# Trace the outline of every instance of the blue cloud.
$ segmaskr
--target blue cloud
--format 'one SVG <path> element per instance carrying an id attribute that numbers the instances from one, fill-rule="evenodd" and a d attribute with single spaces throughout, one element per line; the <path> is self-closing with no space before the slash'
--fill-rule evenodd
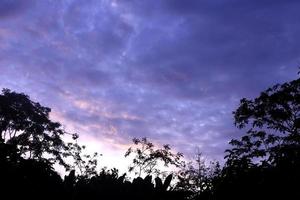
<path id="1" fill-rule="evenodd" d="M 84 134 L 91 134 L 100 138 L 110 138 L 119 143 L 128 143 L 132 137 L 141 137 L 146 136 L 162 143 L 169 143 L 185 153 L 193 153 L 195 146 L 199 146 L 203 152 L 213 159 L 222 157 L 228 141 L 240 134 L 233 126 L 232 111 L 237 107 L 239 98 L 253 97 L 270 85 L 296 78 L 297 65 L 300 54 L 300 16 L 299 12 L 300 5 L 299 1 L 239 1 L 235 0 L 225 1 L 182 1 L 178 0 L 156 1 L 106 1 L 90 0 L 88 1 L 29 1 L 1 1 L 0 6 L 0 86 L 27 93 L 36 100 L 52 108 L 70 126 L 75 126 Z"/>

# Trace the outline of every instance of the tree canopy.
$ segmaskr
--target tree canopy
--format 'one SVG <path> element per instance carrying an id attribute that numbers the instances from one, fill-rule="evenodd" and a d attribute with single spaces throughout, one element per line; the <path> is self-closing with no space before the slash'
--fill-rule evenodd
<path id="1" fill-rule="evenodd" d="M 299 154 L 296 150 L 298 151 L 300 143 L 300 135 L 299 131 L 300 125 L 300 79 L 298 79 L 293 81 L 282 84 L 278 84 L 264 91 L 256 98 L 254 100 L 242 99 L 240 105 L 234 113 L 235 125 L 241 129 L 246 129 L 247 134 L 238 140 L 232 140 L 230 143 L 235 147 L 227 151 L 229 153 L 227 156 L 229 160 L 240 159 L 251 161 L 254 159 L 260 160 L 266 164 L 278 164 L 279 161 L 288 154 L 295 154 L 293 157 Z"/>
<path id="2" fill-rule="evenodd" d="M 63 159 L 64 153 L 67 149 L 66 143 L 62 140 L 62 136 L 67 133 L 62 128 L 60 123 L 51 121 L 49 117 L 51 110 L 50 108 L 42 106 L 39 103 L 32 101 L 26 94 L 13 92 L 8 89 L 3 89 L 0 95 L 0 132 L 1 134 L 0 139 L 2 142 L 16 146 L 21 155 L 31 158 L 39 160 L 47 156 L 47 160 L 53 163 L 58 162 L 63 165 L 67 166 Z"/>
<path id="3" fill-rule="evenodd" d="M 154 144 L 146 138 L 139 139 L 134 137 L 133 142 L 136 147 L 130 147 L 125 154 L 125 157 L 127 157 L 134 153 L 134 157 L 132 161 L 132 165 L 129 168 L 129 172 L 134 171 L 136 175 L 141 176 L 143 173 L 148 175 L 153 174 L 159 175 L 162 173 L 159 165 L 160 164 L 166 167 L 172 165 L 176 167 L 180 167 L 183 163 L 181 159 L 183 156 L 183 154 L 179 152 L 175 153 L 172 152 L 170 146 L 166 144 L 161 148 L 155 148 Z"/>

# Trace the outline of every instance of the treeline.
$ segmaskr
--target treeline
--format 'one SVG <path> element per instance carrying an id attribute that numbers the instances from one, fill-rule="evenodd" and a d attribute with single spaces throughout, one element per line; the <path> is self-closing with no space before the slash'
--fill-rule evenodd
<path id="1" fill-rule="evenodd" d="M 102 169 L 97 172 L 97 154 L 89 155 L 83 153 L 85 147 L 77 143 L 78 135 L 67 133 L 60 123 L 54 122 L 49 119 L 50 109 L 32 101 L 27 95 L 4 89 L 0 95 L 0 199 L 63 199 L 68 200 L 91 199 L 146 199 L 169 199 L 175 200 L 192 199 L 207 200 L 230 199 L 300 199 L 300 79 L 276 85 L 264 91 L 254 100 L 242 99 L 239 106 L 234 113 L 234 122 L 237 128 L 245 130 L 245 134 L 238 139 L 230 140 L 231 148 L 225 151 L 226 163 L 222 166 L 217 162 L 206 163 L 201 154 L 197 153 L 196 158 L 190 162 L 183 162 L 183 154 L 173 152 L 168 144 L 158 148 L 146 138 L 134 138 L 132 147 L 124 154 L 133 160 L 127 171 L 137 177 L 130 181 L 128 174 L 119 174 L 117 169 Z M 63 179 L 54 169 L 54 164 L 59 164 L 69 172 Z M 176 168 L 174 172 L 162 170 L 161 166 Z M 62 138 L 69 135 L 73 142 L 65 142 Z"/>

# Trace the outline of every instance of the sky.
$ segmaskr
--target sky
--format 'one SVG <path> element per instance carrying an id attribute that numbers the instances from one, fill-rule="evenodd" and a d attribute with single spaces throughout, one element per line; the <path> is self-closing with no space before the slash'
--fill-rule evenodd
<path id="1" fill-rule="evenodd" d="M 62 123 L 67 131 L 78 133 L 82 143 L 86 144 L 91 151 L 98 151 L 103 154 L 102 164 L 124 167 L 124 154 L 134 137 L 147 137 L 157 145 L 170 144 L 174 151 L 179 151 L 188 156 L 194 154 L 197 147 L 209 159 L 222 160 L 230 139 L 237 137 L 243 133 L 234 127 L 232 111 L 236 109 L 241 98 L 253 98 L 273 84 L 289 81 L 296 78 L 300 59 L 300 1 L 296 0 L 103 0 L 0 0 L 0 87 L 28 94 L 33 100 L 52 108 L 51 118 Z"/>

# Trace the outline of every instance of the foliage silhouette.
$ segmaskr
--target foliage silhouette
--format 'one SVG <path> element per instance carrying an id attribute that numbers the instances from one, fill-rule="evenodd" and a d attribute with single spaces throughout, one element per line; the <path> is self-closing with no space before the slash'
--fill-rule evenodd
<path id="1" fill-rule="evenodd" d="M 202 155 L 202 154 L 198 149 L 194 159 L 187 163 L 185 165 L 182 169 L 178 171 L 178 181 L 176 185 L 176 189 L 178 190 L 182 190 L 187 191 L 191 194 L 188 197 L 193 198 L 200 195 L 203 196 L 203 194 L 212 192 L 211 191 L 213 186 L 213 181 L 216 177 L 220 176 L 221 170 L 219 162 L 215 161 L 210 161 L 208 165 L 205 159 Z"/>
<path id="2" fill-rule="evenodd" d="M 259 97 L 253 100 L 242 99 L 239 108 L 234 112 L 235 124 L 238 128 L 248 128 L 247 135 L 243 136 L 240 140 L 233 140 L 230 142 L 235 148 L 227 151 L 228 153 L 227 157 L 229 161 L 236 159 L 242 159 L 248 162 L 253 161 L 253 158 L 259 158 L 259 160 L 265 164 L 276 165 L 280 163 L 282 159 L 285 159 L 287 155 L 295 156 L 298 155 L 297 150 L 300 144 L 300 137 L 299 133 L 300 123 L 300 80 L 298 79 L 293 81 L 272 87 L 261 93 Z"/>
<path id="3" fill-rule="evenodd" d="M 72 157 L 73 162 L 71 166 L 68 168 L 70 168 L 75 171 L 73 172 L 75 173 L 77 171 L 79 175 L 78 176 L 87 178 L 92 176 L 97 175 L 97 167 L 98 161 L 97 159 L 99 155 L 96 151 L 93 155 L 88 154 L 84 154 L 83 151 L 86 148 L 85 145 L 79 145 L 77 142 L 77 138 L 76 134 L 73 138 L 76 142 L 71 142 L 67 143 L 67 154 Z"/>
<path id="4" fill-rule="evenodd" d="M 217 197 L 236 199 L 246 195 L 247 198 L 284 199 L 300 199 L 300 193 L 298 189 L 300 183 L 300 138 L 299 134 L 300 102 L 300 78 L 293 81 L 276 85 L 261 93 L 259 97 L 255 98 L 254 100 L 242 99 L 239 108 L 234 112 L 235 124 L 239 129 L 247 129 L 246 135 L 242 136 L 241 139 L 235 139 L 230 142 L 232 148 L 226 151 L 226 156 L 227 160 L 218 183 L 215 187 Z"/>
<path id="5" fill-rule="evenodd" d="M 67 147 L 62 139 L 62 136 L 67 133 L 61 128 L 61 123 L 53 122 L 49 119 L 50 108 L 44 107 L 38 103 L 31 101 L 29 97 L 25 94 L 12 92 L 7 89 L 3 89 L 0 98 L 0 137 L 2 141 L 8 144 L 11 144 L 18 148 L 20 154 L 31 159 L 40 160 L 47 155 L 47 160 L 52 163 L 58 162 L 66 167 L 68 167 L 63 158 L 64 154 L 62 152 L 66 151 Z"/>
<path id="6" fill-rule="evenodd" d="M 163 173 L 159 168 L 160 163 L 167 167 L 170 165 L 172 165 L 176 167 L 180 167 L 183 163 L 182 158 L 183 154 L 179 152 L 175 154 L 172 152 L 170 146 L 166 144 L 161 148 L 155 149 L 154 143 L 149 142 L 147 138 L 138 139 L 134 137 L 133 142 L 136 148 L 130 147 L 125 154 L 125 157 L 127 157 L 134 153 L 134 157 L 132 161 L 132 165 L 129 168 L 129 172 L 134 171 L 136 175 L 141 176 L 143 173 L 148 175 L 153 174 L 159 175 Z"/>

